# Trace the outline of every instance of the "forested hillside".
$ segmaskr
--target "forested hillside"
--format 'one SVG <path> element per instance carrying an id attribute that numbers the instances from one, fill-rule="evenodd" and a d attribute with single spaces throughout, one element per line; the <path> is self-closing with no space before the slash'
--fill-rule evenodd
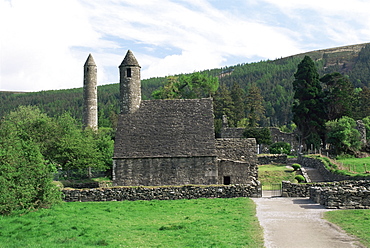
<path id="1" fill-rule="evenodd" d="M 232 92 L 242 92 L 238 97 L 246 97 L 245 93 L 253 86 L 259 88 L 265 110 L 264 116 L 258 123 L 262 126 L 282 126 L 290 123 L 292 118 L 293 88 L 292 84 L 297 67 L 305 55 L 310 56 L 315 62 L 320 76 L 337 71 L 348 76 L 353 85 L 357 88 L 369 87 L 370 81 L 370 43 L 364 44 L 321 50 L 274 60 L 264 61 L 253 63 L 240 64 L 223 68 L 208 70 L 201 72 L 213 76 L 218 76 L 220 85 L 219 90 L 215 98 L 216 102 L 221 100 Z M 74 89 L 36 92 L 32 93 L 22 93 L 0 92 L 0 117 L 13 110 L 20 105 L 36 105 L 51 116 L 58 116 L 67 111 L 77 119 L 82 120 L 82 103 L 83 99 L 82 88 Z M 119 109 L 119 84 L 98 86 L 99 116 L 99 126 L 114 127 L 116 122 Z M 153 78 L 142 81 L 142 91 L 143 99 L 151 99 L 153 91 L 162 86 L 168 80 L 165 78 Z"/>

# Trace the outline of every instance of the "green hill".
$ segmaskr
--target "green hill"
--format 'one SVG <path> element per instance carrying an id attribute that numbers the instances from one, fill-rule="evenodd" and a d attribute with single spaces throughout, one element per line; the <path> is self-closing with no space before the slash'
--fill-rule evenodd
<path id="1" fill-rule="evenodd" d="M 370 81 L 370 43 L 366 43 L 356 45 L 334 48 L 309 52 L 284 58 L 253 63 L 248 63 L 202 71 L 206 74 L 219 77 L 221 83 L 230 88 L 232 84 L 237 83 L 245 90 L 254 82 L 261 90 L 266 111 L 266 118 L 263 125 L 268 126 L 280 126 L 289 123 L 292 117 L 291 108 L 293 97 L 292 84 L 298 63 L 302 60 L 305 55 L 309 55 L 315 62 L 321 75 L 337 71 L 347 75 L 356 88 L 369 87 Z M 73 89 L 35 92 L 31 93 L 0 92 L 0 116 L 3 116 L 20 105 L 36 105 L 51 116 L 55 116 L 67 111 L 78 119 L 82 119 L 82 88 Z M 114 126 L 119 108 L 119 84 L 111 84 L 98 87 L 99 115 L 99 126 Z M 164 77 L 142 80 L 142 91 L 143 99 L 151 99 L 151 94 L 154 90 L 159 88 L 165 81 Z"/>

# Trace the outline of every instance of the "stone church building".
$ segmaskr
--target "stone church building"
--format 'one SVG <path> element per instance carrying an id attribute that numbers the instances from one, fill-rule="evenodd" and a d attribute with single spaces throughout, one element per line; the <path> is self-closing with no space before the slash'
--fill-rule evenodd
<path id="1" fill-rule="evenodd" d="M 141 100 L 141 91 L 140 66 L 130 49 L 119 67 L 120 80 L 121 112 L 119 117 L 115 141 L 113 172 L 113 184 L 119 186 L 135 186 L 180 185 L 195 184 L 199 185 L 222 184 L 238 184 L 257 183 L 257 164 L 255 139 L 237 139 L 233 138 L 215 139 L 214 130 L 214 121 L 212 99 L 145 100 Z"/>

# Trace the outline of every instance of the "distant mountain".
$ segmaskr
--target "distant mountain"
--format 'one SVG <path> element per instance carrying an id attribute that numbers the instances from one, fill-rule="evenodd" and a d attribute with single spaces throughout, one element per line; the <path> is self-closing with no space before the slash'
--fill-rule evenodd
<path id="1" fill-rule="evenodd" d="M 355 87 L 361 88 L 365 86 L 369 87 L 370 81 L 370 43 L 360 44 L 314 51 L 274 60 L 263 61 L 254 63 L 248 63 L 202 71 L 206 74 L 219 77 L 221 83 L 229 87 L 234 83 L 238 83 L 245 91 L 253 82 L 262 90 L 262 94 L 264 98 L 266 111 L 266 121 L 263 125 L 270 126 L 278 126 L 289 123 L 292 117 L 291 110 L 291 106 L 293 98 L 292 84 L 298 63 L 302 60 L 305 55 L 310 56 L 315 62 L 321 75 L 337 71 L 347 75 Z M 82 119 L 82 88 L 74 89 L 36 92 L 30 93 L 8 92 L 0 92 L 0 117 L 13 110 L 20 105 L 37 105 L 42 110 L 52 116 L 56 116 L 66 111 L 70 112 L 74 116 L 78 119 Z M 114 126 L 119 108 L 119 84 L 111 84 L 98 87 L 99 115 L 99 126 Z M 145 80 L 142 80 L 142 91 L 143 99 L 151 99 L 151 94 L 154 90 L 159 88 L 165 81 L 165 77 L 158 77 Z"/>

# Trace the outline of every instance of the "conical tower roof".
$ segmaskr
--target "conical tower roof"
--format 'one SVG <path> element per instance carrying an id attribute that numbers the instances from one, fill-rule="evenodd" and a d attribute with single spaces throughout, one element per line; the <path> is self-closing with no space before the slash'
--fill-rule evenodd
<path id="1" fill-rule="evenodd" d="M 85 66 L 96 66 L 96 64 L 91 54 L 92 53 L 90 53 L 84 65 Z"/>
<path id="2" fill-rule="evenodd" d="M 136 66 L 140 67 L 140 66 L 134 55 L 131 50 L 128 50 L 125 57 L 120 66 L 120 67 L 127 66 Z"/>

